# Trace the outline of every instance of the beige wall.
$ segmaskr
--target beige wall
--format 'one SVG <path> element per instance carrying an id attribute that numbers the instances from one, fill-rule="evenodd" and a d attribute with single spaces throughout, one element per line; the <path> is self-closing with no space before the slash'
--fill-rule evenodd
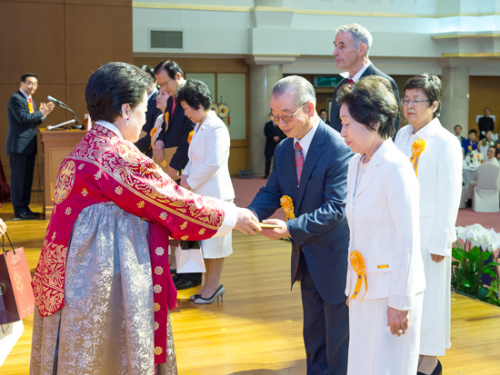
<path id="1" fill-rule="evenodd" d="M 113 61 L 133 62 L 132 37 L 132 0 L 0 0 L 0 88 L 0 104 L 3 109 L 0 114 L 0 157 L 9 182 L 10 170 L 5 145 L 8 129 L 8 124 L 6 108 L 9 97 L 18 89 L 21 75 L 27 72 L 32 72 L 38 75 L 39 87 L 34 96 L 35 103 L 46 102 L 46 96 L 50 95 L 64 102 L 75 111 L 81 121 L 86 112 L 85 89 L 88 78 L 101 64 Z M 43 126 L 59 123 L 72 118 L 70 113 L 57 107 L 48 117 Z M 42 160 L 41 156 L 42 149 L 39 141 L 37 168 L 41 166 Z M 38 187 L 38 171 L 35 170 L 34 188 Z"/>

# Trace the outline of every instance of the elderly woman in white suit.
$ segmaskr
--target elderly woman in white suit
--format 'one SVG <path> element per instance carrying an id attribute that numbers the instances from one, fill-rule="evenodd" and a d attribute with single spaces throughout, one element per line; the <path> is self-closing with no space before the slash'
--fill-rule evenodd
<path id="1" fill-rule="evenodd" d="M 438 118 L 440 111 L 442 92 L 441 82 L 437 76 L 422 74 L 409 79 L 405 85 L 402 103 L 405 116 L 410 124 L 398 132 L 395 144 L 409 159 L 413 156 L 412 147 L 416 142 L 421 144 L 420 150 L 414 148 L 419 157 L 413 157 L 412 161 L 420 186 L 420 224 L 421 232 L 420 245 L 424 264 L 427 288 L 424 294 L 424 301 L 421 334 L 419 374 L 439 375 L 442 371 L 442 367 L 436 356 L 445 356 L 445 349 L 450 348 L 450 314 L 451 250 L 452 244 L 456 239 L 455 227 L 460 201 L 462 186 L 462 153 L 460 144 L 455 136 L 442 127 Z"/>
<path id="2" fill-rule="evenodd" d="M 341 88 L 337 97 L 342 125 L 341 134 L 348 146 L 357 154 L 350 161 L 347 180 L 348 191 L 346 205 L 346 214 L 350 230 L 349 261 L 346 288 L 350 333 L 348 361 L 348 375 L 415 375 L 417 370 L 421 313 L 425 286 L 424 270 L 419 247 L 419 191 L 418 182 L 408 159 L 393 143 L 391 137 L 394 131 L 394 123 L 398 110 L 398 103 L 389 81 L 378 75 L 360 79 L 352 88 Z"/>
<path id="3" fill-rule="evenodd" d="M 189 161 L 181 176 L 181 186 L 196 193 L 213 197 L 233 203 L 235 195 L 228 169 L 228 161 L 230 149 L 230 140 L 229 133 L 225 124 L 211 109 L 211 95 L 208 87 L 205 83 L 191 78 L 178 90 L 176 100 L 182 107 L 187 117 L 196 124 L 190 142 L 188 153 Z M 191 296 L 191 300 L 199 304 L 205 304 L 213 302 L 220 295 L 222 300 L 225 290 L 220 280 L 223 266 L 224 258 L 232 254 L 232 236 L 230 234 L 217 238 L 200 241 L 206 268 L 204 282 L 198 294 Z"/>

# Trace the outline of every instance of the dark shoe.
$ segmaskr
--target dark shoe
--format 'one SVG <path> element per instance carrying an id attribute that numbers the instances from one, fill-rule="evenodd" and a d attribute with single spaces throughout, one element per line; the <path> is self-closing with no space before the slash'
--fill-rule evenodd
<path id="1" fill-rule="evenodd" d="M 268 179 L 269 177 L 269 175 L 265 175 L 264 174 L 263 179 Z"/>
<path id="2" fill-rule="evenodd" d="M 31 213 L 31 214 L 36 216 L 39 217 L 41 216 L 41 213 L 36 212 L 32 212 L 28 207 L 28 212 Z"/>
<path id="3" fill-rule="evenodd" d="M 223 296 L 225 292 L 225 289 L 222 284 L 220 286 L 214 293 L 211 297 L 207 298 L 202 298 L 200 294 L 200 298 L 196 298 L 194 302 L 197 304 L 210 304 L 215 300 L 219 301 L 218 300 L 220 296 L 221 303 L 223 300 Z"/>
<path id="4" fill-rule="evenodd" d="M 170 273 L 172 276 L 177 274 L 177 270 L 175 269 L 170 269 Z"/>
<path id="5" fill-rule="evenodd" d="M 183 274 L 176 273 L 176 275 L 172 277 L 174 284 L 180 281 L 183 275 Z"/>
<path id="6" fill-rule="evenodd" d="M 432 375 L 442 375 L 442 366 L 439 360 L 438 359 L 438 363 L 435 368 L 431 374 Z M 423 373 L 419 371 L 418 370 L 417 375 L 427 375 Z"/>
<path id="7" fill-rule="evenodd" d="M 40 216 L 40 214 L 36 215 L 35 213 L 28 212 L 26 213 L 16 214 L 15 217 L 15 219 L 22 220 L 35 220 L 39 218 Z"/>
<path id="8" fill-rule="evenodd" d="M 466 207 L 468 208 L 472 208 L 472 201 L 471 199 L 467 199 L 466 203 Z"/>
<path id="9" fill-rule="evenodd" d="M 186 280 L 180 280 L 174 284 L 177 290 L 183 290 L 193 288 L 193 287 L 201 285 L 201 283 L 196 283 L 192 281 Z"/>

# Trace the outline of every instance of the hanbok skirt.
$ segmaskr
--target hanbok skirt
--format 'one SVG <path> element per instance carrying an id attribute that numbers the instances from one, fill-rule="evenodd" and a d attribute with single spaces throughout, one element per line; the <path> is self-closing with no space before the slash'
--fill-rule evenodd
<path id="1" fill-rule="evenodd" d="M 74 226 L 67 257 L 65 286 L 65 306 L 53 315 L 43 318 L 35 308 L 30 369 L 30 375 L 100 374 L 155 375 L 176 375 L 177 371 L 170 317 L 167 323 L 167 362 L 154 368 L 154 312 L 151 265 L 148 244 L 148 223 L 109 202 L 89 206 L 81 212 Z"/>
<path id="2" fill-rule="evenodd" d="M 364 301 L 349 299 L 349 319 L 350 335 L 348 359 L 348 375 L 415 375 L 417 371 L 419 354 L 419 343 L 421 319 L 423 300 L 423 293 L 419 293 L 415 298 L 414 308 L 409 315 L 409 328 L 403 336 L 392 335 L 390 329 L 387 325 L 388 321 L 387 311 L 388 307 L 388 299 L 370 300 Z"/>

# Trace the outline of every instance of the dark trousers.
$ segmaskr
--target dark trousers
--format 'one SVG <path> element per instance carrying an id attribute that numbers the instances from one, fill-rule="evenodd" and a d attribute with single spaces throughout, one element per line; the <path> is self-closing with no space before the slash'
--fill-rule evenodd
<path id="1" fill-rule="evenodd" d="M 347 371 L 348 348 L 349 342 L 349 331 L 348 308 L 344 302 L 337 305 L 331 305 L 324 301 L 319 294 L 315 286 L 307 265 L 303 254 L 301 254 L 301 270 L 302 274 L 301 287 L 304 321 L 303 333 L 306 352 L 307 364 L 307 375 L 345 375 Z"/>
<path id="2" fill-rule="evenodd" d="M 271 154 L 270 156 L 266 155 L 265 156 L 265 160 L 266 158 L 265 165 L 265 175 L 268 176 L 270 175 L 270 172 L 272 161 L 273 156 Z"/>
<path id="3" fill-rule="evenodd" d="M 36 156 L 36 154 L 30 155 L 13 153 L 9 153 L 9 158 L 11 170 L 11 197 L 14 209 L 16 215 L 28 213 L 31 196 L 31 190 L 33 181 L 34 167 Z"/>

